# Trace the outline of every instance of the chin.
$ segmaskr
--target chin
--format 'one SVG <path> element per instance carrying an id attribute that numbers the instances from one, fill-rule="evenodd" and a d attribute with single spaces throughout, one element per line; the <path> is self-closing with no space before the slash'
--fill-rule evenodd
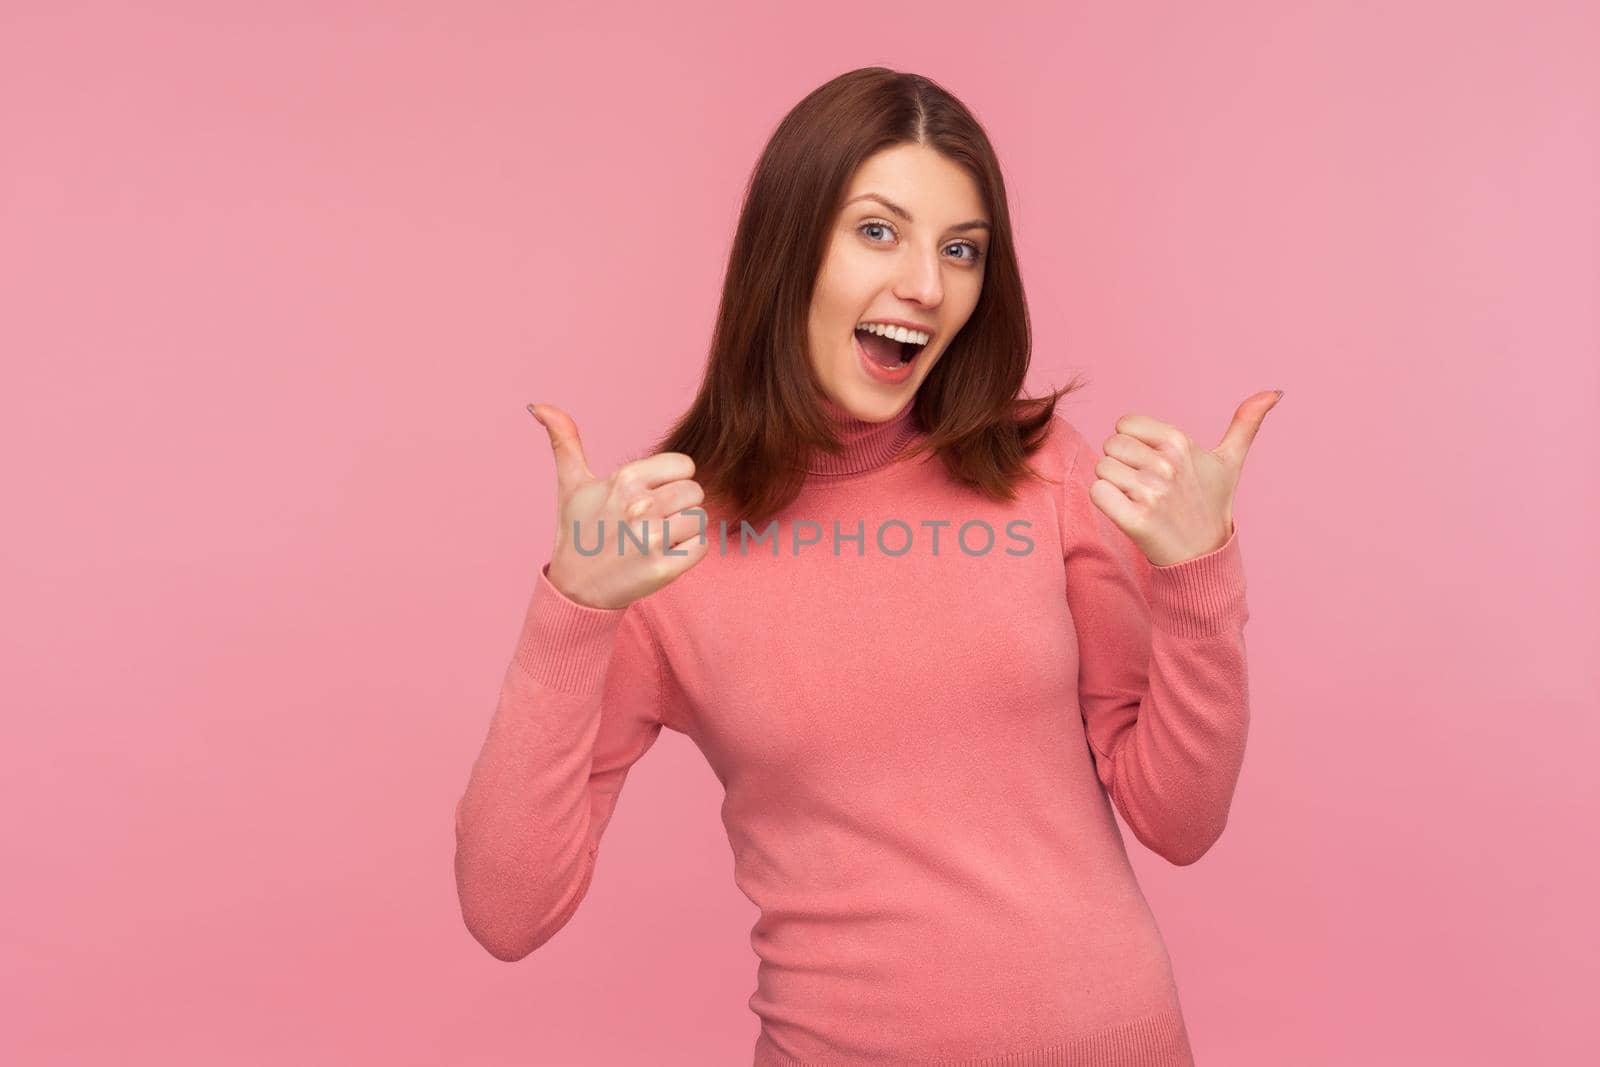
<path id="1" fill-rule="evenodd" d="M 855 399 L 840 405 L 856 418 L 872 422 L 886 422 L 899 413 L 914 394 L 914 383 L 909 381 L 903 386 L 904 396 L 891 398 Z"/>
<path id="2" fill-rule="evenodd" d="M 893 415 L 897 409 L 887 398 L 875 396 L 861 383 L 847 380 L 844 384 L 830 383 L 825 386 L 825 396 L 835 407 L 856 418 L 872 421 L 882 421 Z"/>

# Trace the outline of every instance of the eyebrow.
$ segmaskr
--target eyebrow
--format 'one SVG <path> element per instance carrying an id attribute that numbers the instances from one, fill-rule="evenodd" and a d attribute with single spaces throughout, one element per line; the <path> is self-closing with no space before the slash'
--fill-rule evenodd
<path id="1" fill-rule="evenodd" d="M 846 202 L 845 206 L 866 199 L 875 199 L 910 225 L 915 222 L 908 211 L 880 194 L 869 192 L 857 196 Z M 989 223 L 980 219 L 966 222 L 952 226 L 950 230 L 956 232 L 963 232 L 980 229 L 987 231 L 991 229 Z"/>

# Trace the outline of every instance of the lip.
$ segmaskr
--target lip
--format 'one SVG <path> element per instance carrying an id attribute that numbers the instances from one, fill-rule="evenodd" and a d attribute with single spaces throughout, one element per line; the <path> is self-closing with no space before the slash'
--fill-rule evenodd
<path id="1" fill-rule="evenodd" d="M 903 384 L 910 379 L 919 359 L 923 358 L 921 353 L 914 359 L 901 368 L 893 369 L 881 366 L 870 358 L 861 346 L 859 339 L 859 331 L 852 331 L 852 344 L 863 372 L 874 381 L 889 385 L 898 385 Z"/>

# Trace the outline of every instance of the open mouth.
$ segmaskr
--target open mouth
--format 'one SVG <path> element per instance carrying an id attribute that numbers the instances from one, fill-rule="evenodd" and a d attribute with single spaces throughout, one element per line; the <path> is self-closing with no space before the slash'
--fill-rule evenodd
<path id="1" fill-rule="evenodd" d="M 878 327 L 863 324 L 856 327 L 855 333 L 864 351 L 873 362 L 888 369 L 900 369 L 910 364 L 923 349 L 926 344 L 912 341 L 901 341 L 878 331 Z"/>

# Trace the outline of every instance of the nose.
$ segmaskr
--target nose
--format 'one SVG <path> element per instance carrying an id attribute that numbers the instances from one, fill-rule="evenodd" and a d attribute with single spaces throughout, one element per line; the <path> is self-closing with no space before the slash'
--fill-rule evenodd
<path id="1" fill-rule="evenodd" d="M 942 300 L 942 273 L 937 248 L 926 254 L 914 252 L 902 258 L 899 273 L 896 280 L 895 296 L 931 308 L 937 307 Z"/>

